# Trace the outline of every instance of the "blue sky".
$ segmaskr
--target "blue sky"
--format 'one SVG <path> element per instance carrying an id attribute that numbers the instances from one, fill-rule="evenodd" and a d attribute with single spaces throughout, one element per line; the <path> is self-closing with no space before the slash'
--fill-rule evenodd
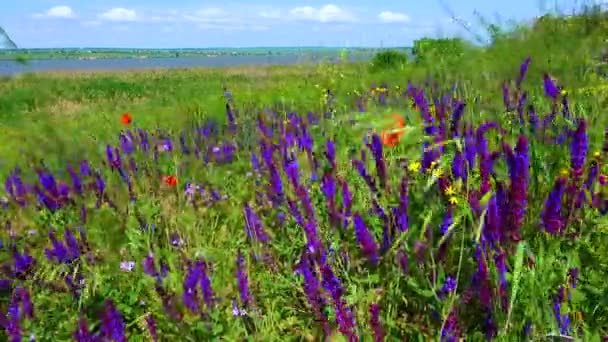
<path id="1" fill-rule="evenodd" d="M 348 1 L 230 0 L 219 2 L 184 0 L 32 0 L 23 1 L 4 0 L 0 8 L 0 23 L 19 46 L 24 48 L 45 47 L 138 47 L 161 48 L 196 47 L 303 46 L 380 46 L 397 46 L 410 45 L 414 39 L 425 37 L 464 35 L 464 30 L 451 20 L 442 3 L 448 5 L 459 19 L 479 29 L 475 11 L 491 20 L 527 20 L 558 7 L 563 10 L 574 8 L 580 0 L 551 0 L 545 5 L 535 0 L 442 0 L 377 0 L 373 1 L 353 0 Z"/>

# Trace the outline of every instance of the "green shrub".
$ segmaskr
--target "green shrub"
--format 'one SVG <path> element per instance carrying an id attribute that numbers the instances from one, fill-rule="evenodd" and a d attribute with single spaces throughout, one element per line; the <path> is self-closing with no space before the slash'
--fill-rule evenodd
<path id="1" fill-rule="evenodd" d="M 376 53 L 372 60 L 371 65 L 373 71 L 386 70 L 391 69 L 395 69 L 402 66 L 407 63 L 409 59 L 408 55 L 404 52 L 395 50 L 386 50 Z"/>

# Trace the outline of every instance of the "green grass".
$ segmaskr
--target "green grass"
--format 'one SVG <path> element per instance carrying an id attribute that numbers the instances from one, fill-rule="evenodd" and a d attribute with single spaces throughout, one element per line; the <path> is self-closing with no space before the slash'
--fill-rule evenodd
<path id="1" fill-rule="evenodd" d="M 161 340 L 287 341 L 322 340 L 321 326 L 307 302 L 301 276 L 293 272 L 306 247 L 305 233 L 284 204 L 275 208 L 267 203 L 268 172 L 254 173 L 249 159 L 252 151 L 262 160 L 256 119 L 261 115 L 277 126 L 291 113 L 316 113 L 321 123 L 309 126 L 320 176 L 332 169 L 323 157 L 327 138 L 335 141 L 338 164 L 332 175 L 348 183 L 354 198 L 353 212 L 360 212 L 378 244 L 382 239 L 382 219 L 369 213 L 375 200 L 387 212 L 399 202 L 399 182 L 406 173 L 409 179 L 408 232 L 398 235 L 378 266 L 367 265 L 351 223 L 347 229 L 331 227 L 328 207 L 319 182 L 306 183 L 314 209 L 321 242 L 337 256 L 326 263 L 341 280 L 346 305 L 353 310 L 362 341 L 372 340 L 369 306 L 377 302 L 386 340 L 439 341 L 442 328 L 450 328 L 450 313 L 457 312 L 461 335 L 472 341 L 483 340 L 490 312 L 497 340 L 542 340 L 559 330 L 553 311 L 553 299 L 561 285 L 573 296 L 562 304 L 561 313 L 570 317 L 570 336 L 583 341 L 599 341 L 608 334 L 608 294 L 605 283 L 608 272 L 608 222 L 598 206 L 584 204 L 573 212 L 566 230 L 579 236 L 545 234 L 540 224 L 540 213 L 558 175 L 570 167 L 569 139 L 557 145 L 517 122 L 517 111 L 506 111 L 502 101 L 501 82 L 514 79 L 525 56 L 533 59 L 523 87 L 541 120 L 551 109 L 552 102 L 543 93 L 542 75 L 547 71 L 567 89 L 572 116 L 586 119 L 589 147 L 585 178 L 595 151 L 601 151 L 608 119 L 605 115 L 607 82 L 598 75 L 598 58 L 604 47 L 606 14 L 591 12 L 573 19 L 549 18 L 533 29 L 519 28 L 496 36 L 492 45 L 485 48 L 468 47 L 460 56 L 437 56 L 384 69 L 351 63 L 290 66 L 108 73 L 38 74 L 0 80 L 0 174 L 4 180 L 18 164 L 27 183 L 36 184 L 35 168 L 44 164 L 60 181 L 72 184 L 65 165 L 86 159 L 102 174 L 110 202 L 97 207 L 93 190 L 83 196 L 71 195 L 75 203 L 53 212 L 35 207 L 35 197 L 24 209 L 12 201 L 0 214 L 8 228 L 1 231 L 0 261 L 9 267 L 0 276 L 28 289 L 35 307 L 34 319 L 21 319 L 24 336 L 35 335 L 38 341 L 68 341 L 76 328 L 79 317 L 85 317 L 93 329 L 99 328 L 102 303 L 111 298 L 123 316 L 129 341 L 151 341 L 144 317 L 153 314 Z M 471 284 L 479 265 L 474 253 L 487 212 L 474 213 L 466 199 L 467 192 L 479 188 L 480 168 L 474 168 L 459 189 L 450 169 L 461 139 L 452 137 L 435 172 L 421 173 L 409 168 L 422 158 L 423 137 L 420 114 L 412 109 L 410 98 L 398 95 L 410 79 L 418 87 L 431 78 L 441 93 L 466 102 L 463 122 L 476 125 L 493 120 L 506 128 L 503 134 L 487 133 L 491 151 L 501 151 L 502 142 L 513 146 L 519 135 L 527 136 L 531 148 L 526 212 L 519 242 L 507 241 L 491 253 L 506 252 L 507 308 L 503 310 L 497 288 L 500 274 L 492 257 L 486 261 L 493 293 L 489 309 L 478 304 L 479 291 Z M 408 131 L 395 149 L 383 149 L 388 172 L 388 189 L 376 199 L 349 160 L 359 158 L 362 139 L 394 112 L 407 116 Z M 139 149 L 132 156 L 139 169 L 129 175 L 136 201 L 132 201 L 125 181 L 107 166 L 106 145 L 119 146 L 118 134 L 128 128 L 140 128 L 159 138 L 166 132 L 172 137 L 174 151 L 160 153 L 157 160 Z M 201 314 L 187 313 L 181 301 L 187 261 L 199 258 L 209 263 L 209 274 L 217 302 Z M 53 228 L 60 237 L 65 229 L 83 226 L 91 250 L 66 266 L 46 259 L 43 249 L 51 247 L 47 233 Z M 218 123 L 220 132 L 197 142 L 202 154 L 225 141 L 236 145 L 237 151 L 231 164 L 208 162 L 180 151 L 179 134 L 183 131 L 191 149 L 197 136 L 192 127 L 205 125 L 208 119 Z M 149 253 L 171 268 L 161 286 L 168 294 L 175 294 L 182 319 L 170 318 L 153 278 L 143 273 L 142 262 Z M 237 253 L 243 253 L 249 278 L 252 301 L 246 304 L 247 316 L 233 318 L 231 300 L 240 296 L 235 271 Z M 268 244 L 247 238 L 243 205 L 248 202 L 260 218 L 269 238 Z M 210 204 L 189 205 L 184 189 L 187 182 L 203 185 L 225 197 Z M 19 278 L 11 273 L 13 244 L 21 252 L 26 245 L 38 264 Z M 223 86 L 233 93 L 238 129 L 231 133 L 227 128 Z M 498 192 L 497 181 L 510 188 L 507 164 L 502 157 L 496 162 L 491 194 Z M 296 193 L 288 181 L 277 152 L 275 163 L 281 171 L 285 195 L 303 209 L 303 192 Z M 438 233 L 449 205 L 448 197 L 455 197 L 450 239 Z M 577 123 L 560 115 L 544 133 L 548 138 Z M 64 279 L 67 274 L 86 278 L 79 297 L 69 293 Z M 304 183 L 311 177 L 309 157 L 306 152 L 295 152 Z M 340 340 L 332 301 L 326 307 L 331 327 L 331 340 Z M 458 288 L 443 298 L 440 290 L 448 276 L 457 280 Z M 447 197 L 436 182 L 448 181 L 458 191 Z M 574 268 L 581 271 L 576 289 L 569 284 L 568 272 Z M 5 313 L 14 291 L 2 291 L 0 306 Z M 388 84 L 388 104 L 378 101 L 377 88 Z M 606 150 L 598 160 L 601 175 L 608 173 Z M 162 176 L 176 175 L 178 184 L 175 188 L 163 184 Z M 608 192 L 597 184 L 589 191 L 603 200 Z M 125 127 L 120 120 L 125 111 L 132 115 L 131 127 Z M 119 269 L 122 261 L 136 262 L 130 273 Z M 367 169 L 379 183 L 369 150 Z M 409 271 L 398 266 L 402 255 L 409 255 Z M 357 111 L 357 97 L 366 99 L 366 112 Z M 331 89 L 336 99 L 328 105 L 325 89 Z M 79 210 L 82 206 L 89 208 L 84 224 Z M 184 243 L 175 246 L 175 233 Z M 344 198 L 339 194 L 336 205 L 341 206 Z M 427 254 L 419 255 L 421 245 Z"/>

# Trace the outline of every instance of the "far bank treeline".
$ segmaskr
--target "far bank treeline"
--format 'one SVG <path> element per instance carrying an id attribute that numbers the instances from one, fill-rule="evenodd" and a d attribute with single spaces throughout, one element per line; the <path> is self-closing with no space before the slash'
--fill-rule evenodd
<path id="1" fill-rule="evenodd" d="M 429 76 L 442 78 L 467 79 L 473 77 L 489 80 L 496 77 L 508 78 L 513 65 L 529 56 L 536 62 L 531 79 L 539 76 L 545 70 L 552 70 L 553 75 L 573 87 L 591 83 L 597 78 L 608 75 L 608 44 L 605 39 L 608 35 L 608 12 L 599 6 L 588 6 L 571 15 L 545 15 L 535 19 L 532 23 L 503 25 L 481 21 L 485 35 L 477 37 L 474 42 L 463 38 L 425 38 L 415 41 L 410 54 L 395 50 L 383 50 L 376 54 L 371 60 L 371 69 L 375 71 L 384 71 L 411 66 L 424 70 Z M 450 70 L 449 75 L 445 75 L 444 70 Z"/>

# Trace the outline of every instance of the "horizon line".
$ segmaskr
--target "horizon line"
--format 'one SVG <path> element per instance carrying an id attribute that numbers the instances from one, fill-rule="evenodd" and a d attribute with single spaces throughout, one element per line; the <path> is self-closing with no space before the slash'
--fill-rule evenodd
<path id="1" fill-rule="evenodd" d="M 300 46 L 278 45 L 276 46 L 250 46 L 232 47 L 228 46 L 206 47 L 100 47 L 87 46 L 79 47 L 30 47 L 8 48 L 0 48 L 0 51 L 36 50 L 79 50 L 88 49 L 92 50 L 96 49 L 113 50 L 204 50 L 235 49 L 239 50 L 252 49 L 282 49 L 286 48 L 297 49 L 384 49 L 407 48 L 411 48 L 411 46 L 400 45 L 392 46 L 350 46 L 346 47 L 342 46 Z"/>

